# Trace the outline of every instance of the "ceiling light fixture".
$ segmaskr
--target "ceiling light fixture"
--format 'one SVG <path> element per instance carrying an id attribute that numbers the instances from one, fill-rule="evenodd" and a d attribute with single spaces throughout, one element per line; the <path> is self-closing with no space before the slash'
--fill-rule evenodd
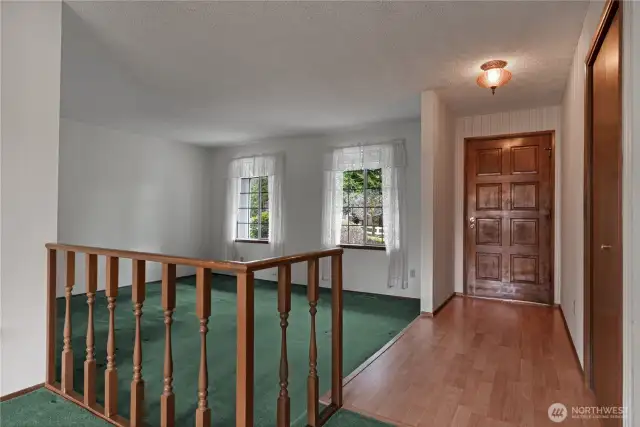
<path id="1" fill-rule="evenodd" d="M 507 62 L 502 60 L 493 60 L 482 64 L 481 69 L 484 71 L 477 77 L 477 83 L 480 87 L 489 88 L 492 90 L 492 94 L 495 94 L 495 89 L 504 85 L 511 81 L 512 73 L 504 68 L 507 64 Z"/>

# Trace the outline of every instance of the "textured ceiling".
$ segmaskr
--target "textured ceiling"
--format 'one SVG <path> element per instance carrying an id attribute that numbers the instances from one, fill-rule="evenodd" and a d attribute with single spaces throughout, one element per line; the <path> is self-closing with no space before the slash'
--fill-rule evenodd
<path id="1" fill-rule="evenodd" d="M 206 144 L 235 143 L 281 135 L 312 134 L 374 122 L 419 116 L 419 93 L 426 89 L 435 89 L 454 112 L 465 115 L 560 103 L 588 3 L 576 1 L 316 2 L 187 2 L 79 1 L 66 3 L 63 12 L 62 116 L 69 118 L 169 139 Z M 481 63 L 492 58 L 507 59 L 514 79 L 494 96 L 474 84 Z"/>

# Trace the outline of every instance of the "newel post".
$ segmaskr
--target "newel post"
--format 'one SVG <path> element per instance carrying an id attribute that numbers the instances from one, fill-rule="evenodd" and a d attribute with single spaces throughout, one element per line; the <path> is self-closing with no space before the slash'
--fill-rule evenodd
<path id="1" fill-rule="evenodd" d="M 47 252 L 47 340 L 46 344 L 47 348 L 46 381 L 47 384 L 53 384 L 56 380 L 56 374 L 55 370 L 56 362 L 55 352 L 56 328 L 56 296 L 57 254 L 55 249 L 48 249 Z"/>
<path id="2" fill-rule="evenodd" d="M 238 272 L 237 279 L 237 374 L 236 399 L 236 427 L 253 427 L 254 381 L 254 272 Z"/>
<path id="3" fill-rule="evenodd" d="M 343 371 L 343 318 L 342 265 L 342 254 L 331 256 L 331 282 L 332 304 L 332 387 L 331 397 L 332 404 L 339 408 L 342 407 L 343 401 L 342 391 Z"/>
<path id="4" fill-rule="evenodd" d="M 307 380 L 307 423 L 309 427 L 315 427 L 319 426 L 319 381 L 317 369 L 317 353 L 316 322 L 317 304 L 319 296 L 319 259 L 316 258 L 308 261 L 308 272 L 307 295 L 309 304 L 310 322 L 309 366 L 309 372 Z"/>

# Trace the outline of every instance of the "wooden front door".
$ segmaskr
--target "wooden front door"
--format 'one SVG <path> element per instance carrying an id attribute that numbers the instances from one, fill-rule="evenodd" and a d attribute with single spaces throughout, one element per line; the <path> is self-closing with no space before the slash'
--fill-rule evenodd
<path id="1" fill-rule="evenodd" d="M 587 338 L 587 371 L 599 406 L 622 406 L 622 288 L 622 184 L 622 149 L 621 138 L 622 120 L 620 78 L 620 11 L 615 3 L 610 3 L 604 22 L 607 26 L 600 31 L 596 47 L 588 60 L 588 93 L 590 97 L 588 104 L 587 122 L 591 128 L 587 138 L 587 186 L 588 198 L 586 251 L 587 255 L 587 284 L 591 284 L 585 292 L 587 317 L 587 321 L 586 330 L 592 332 Z M 610 427 L 623 425 L 620 418 L 602 419 L 602 426 Z"/>
<path id="2" fill-rule="evenodd" d="M 476 139 L 467 139 L 466 144 L 466 215 L 465 219 L 466 239 L 466 291 L 468 295 L 518 300 L 549 304 L 553 303 L 552 266 L 552 212 L 553 208 L 552 167 L 552 134 L 547 132 L 520 136 Z"/>

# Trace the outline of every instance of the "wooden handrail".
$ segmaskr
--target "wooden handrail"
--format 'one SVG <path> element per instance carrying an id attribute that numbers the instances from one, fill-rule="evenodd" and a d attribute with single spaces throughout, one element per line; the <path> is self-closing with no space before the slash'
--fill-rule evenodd
<path id="1" fill-rule="evenodd" d="M 47 243 L 46 247 L 51 250 L 56 250 L 71 251 L 85 254 L 109 256 L 141 261 L 154 262 L 165 264 L 171 264 L 226 271 L 241 272 L 247 271 L 247 263 L 231 261 L 225 261 L 207 260 L 195 258 L 153 253 L 111 249 L 98 247 L 83 246 L 58 243 Z"/>
<path id="2" fill-rule="evenodd" d="M 196 267 L 196 313 L 200 326 L 200 347 L 196 414 L 196 427 L 209 427 L 215 415 L 209 406 L 208 361 L 206 338 L 211 310 L 211 290 L 212 270 L 236 272 L 237 299 L 236 402 L 236 427 L 254 427 L 254 340 L 254 271 L 278 267 L 278 309 L 281 331 L 279 378 L 280 392 L 277 398 L 277 427 L 290 427 L 289 372 L 287 349 L 287 331 L 289 312 L 291 308 L 291 265 L 307 261 L 308 279 L 307 297 L 310 317 L 309 366 L 307 388 L 308 426 L 321 427 L 342 405 L 342 247 L 247 262 L 208 260 L 160 254 L 55 243 L 48 243 L 47 306 L 47 374 L 45 387 L 78 404 L 98 416 L 119 427 L 132 427 L 144 425 L 145 385 L 142 375 L 142 335 L 141 318 L 145 294 L 146 262 L 162 263 L 161 301 L 164 317 L 165 338 L 163 379 L 164 385 L 160 401 L 160 417 L 162 427 L 174 427 L 176 423 L 172 345 L 172 332 L 173 314 L 176 309 L 176 269 L 178 265 Z M 118 415 L 118 380 L 115 318 L 117 297 L 119 289 L 119 261 L 132 260 L 132 289 L 131 294 L 135 332 L 130 403 L 130 420 Z M 320 258 L 331 258 L 331 375 L 332 403 L 319 412 L 319 378 L 317 368 L 316 315 L 319 296 L 319 276 Z M 88 307 L 86 342 L 86 358 L 84 362 L 84 396 L 73 391 L 73 363 L 71 297 L 76 278 L 75 271 L 76 255 L 85 255 L 85 291 Z M 105 355 L 95 355 L 94 308 L 102 302 L 96 299 L 99 256 L 106 257 L 105 292 L 109 314 L 109 326 L 106 350 L 105 391 L 104 407 L 96 402 L 96 359 Z M 56 327 L 57 251 L 65 252 L 65 315 L 61 361 L 61 383 L 56 383 Z"/>
<path id="3" fill-rule="evenodd" d="M 337 247 L 328 249 L 292 255 L 270 258 L 242 263 L 247 267 L 248 271 L 256 271 L 276 267 L 280 265 L 298 263 L 321 258 L 329 257 L 337 255 L 342 255 L 344 251 L 343 248 Z"/>
<path id="4" fill-rule="evenodd" d="M 155 253 L 133 251 L 57 243 L 46 243 L 46 248 L 52 250 L 60 250 L 95 255 L 100 255 L 142 261 L 181 265 L 217 270 L 239 272 L 251 272 L 275 267 L 285 264 L 291 264 L 343 254 L 343 249 L 338 247 L 292 255 L 262 259 L 262 260 L 243 262 L 233 261 L 208 260 L 189 257 L 185 257 Z"/>

